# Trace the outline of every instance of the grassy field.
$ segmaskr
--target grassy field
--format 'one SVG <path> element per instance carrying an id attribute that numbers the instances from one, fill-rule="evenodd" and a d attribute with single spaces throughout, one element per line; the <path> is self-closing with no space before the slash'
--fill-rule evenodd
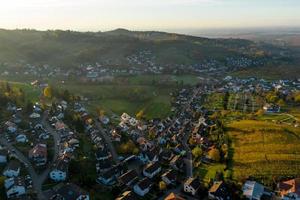
<path id="1" fill-rule="evenodd" d="M 114 112 L 112 113 L 120 114 L 126 112 L 133 116 L 141 110 L 143 110 L 146 118 L 154 118 L 158 117 L 162 118 L 168 116 L 171 111 L 171 98 L 170 93 L 184 85 L 194 85 L 199 81 L 199 77 L 192 75 L 140 75 L 136 76 L 115 76 L 112 82 L 102 83 L 84 83 L 78 80 L 70 79 L 72 80 L 66 80 L 58 77 L 45 80 L 44 81 L 49 83 L 54 87 L 64 90 L 68 90 L 76 95 L 78 95 L 89 98 L 86 104 L 90 112 L 95 112 L 97 108 L 104 110 L 108 113 Z M 22 82 L 15 82 L 17 77 L 3 77 L 8 81 L 23 89 L 30 100 L 36 101 L 40 93 L 39 89 L 32 87 L 29 83 L 35 79 L 32 77 L 22 77 L 18 80 Z M 64 84 L 62 84 L 62 80 L 64 80 Z"/>
<path id="2" fill-rule="evenodd" d="M 228 133 L 231 138 L 233 155 L 232 161 L 233 171 L 233 178 L 236 180 L 241 180 L 251 176 L 261 180 L 262 181 L 267 184 L 271 183 L 273 178 L 277 178 L 287 176 L 294 176 L 300 173 L 300 130 L 291 126 L 274 124 L 274 123 L 263 121 L 244 120 L 234 122 L 228 125 Z"/>
<path id="3" fill-rule="evenodd" d="M 14 89 L 20 89 L 24 91 L 26 100 L 31 101 L 37 101 L 39 98 L 40 93 L 40 89 L 37 88 L 30 85 L 29 83 L 23 82 L 8 81 L 9 84 L 13 86 Z M 0 79 L 0 84 L 4 82 L 5 81 Z"/>

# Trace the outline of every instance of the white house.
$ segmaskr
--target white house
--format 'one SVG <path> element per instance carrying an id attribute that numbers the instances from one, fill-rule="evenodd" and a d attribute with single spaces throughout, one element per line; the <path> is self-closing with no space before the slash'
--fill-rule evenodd
<path id="1" fill-rule="evenodd" d="M 189 193 L 195 196 L 200 188 L 201 184 L 199 180 L 196 178 L 191 178 L 193 177 L 189 178 L 185 181 L 184 186 L 184 191 L 187 193 Z"/>
<path id="2" fill-rule="evenodd" d="M 161 171 L 161 167 L 159 163 L 157 162 L 153 163 L 151 163 L 146 166 L 143 171 L 143 175 L 149 178 L 153 178 L 156 175 Z"/>
<path id="3" fill-rule="evenodd" d="M 10 161 L 5 169 L 4 168 L 3 174 L 4 176 L 9 177 L 15 177 L 19 176 L 21 167 L 19 162 L 15 160 L 11 160 L 13 161 Z"/>
<path id="4" fill-rule="evenodd" d="M 50 171 L 49 176 L 53 181 L 58 182 L 63 181 L 65 180 L 67 176 L 67 172 L 68 164 L 63 160 L 59 160 L 56 166 Z"/>
<path id="5" fill-rule="evenodd" d="M 134 188 L 133 188 L 135 193 L 138 194 L 138 195 L 143 197 L 144 196 L 150 191 L 152 184 L 150 179 L 146 177 L 147 178 L 145 178 L 140 181 L 135 185 L 134 184 Z"/>
<path id="6" fill-rule="evenodd" d="M 7 198 L 19 197 L 20 196 L 25 194 L 26 192 L 25 186 L 24 179 L 20 177 L 16 178 L 12 178 L 6 179 L 4 183 L 6 191 Z"/>
<path id="7" fill-rule="evenodd" d="M 20 135 L 16 136 L 16 141 L 20 143 L 24 143 L 28 142 L 27 136 L 23 134 L 18 134 Z"/>

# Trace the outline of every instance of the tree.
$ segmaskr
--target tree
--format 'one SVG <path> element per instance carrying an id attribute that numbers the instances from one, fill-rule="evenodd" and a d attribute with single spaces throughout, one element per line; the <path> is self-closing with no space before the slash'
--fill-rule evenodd
<path id="1" fill-rule="evenodd" d="M 192 150 L 192 155 L 196 158 L 197 158 L 201 157 L 203 152 L 202 153 L 202 149 L 198 146 L 196 147 Z"/>
<path id="2" fill-rule="evenodd" d="M 285 106 L 285 101 L 282 99 L 280 99 L 277 103 L 278 105 L 282 107 L 283 106 Z"/>
<path id="3" fill-rule="evenodd" d="M 220 160 L 220 151 L 218 149 L 214 148 L 212 149 L 208 152 L 208 154 L 209 158 L 217 162 L 221 161 Z"/>
<path id="4" fill-rule="evenodd" d="M 142 119 L 144 116 L 144 110 L 143 109 L 141 110 L 136 114 L 136 118 L 138 119 Z"/>
<path id="5" fill-rule="evenodd" d="M 49 86 L 45 88 L 43 92 L 45 97 L 50 98 L 52 97 L 52 88 Z"/>
<path id="6" fill-rule="evenodd" d="M 165 182 L 164 181 L 160 181 L 159 184 L 159 189 L 162 190 L 166 190 L 167 186 Z"/>
<path id="7" fill-rule="evenodd" d="M 300 93 L 299 93 L 297 94 L 296 94 L 294 98 L 295 100 L 295 102 L 300 103 Z"/>

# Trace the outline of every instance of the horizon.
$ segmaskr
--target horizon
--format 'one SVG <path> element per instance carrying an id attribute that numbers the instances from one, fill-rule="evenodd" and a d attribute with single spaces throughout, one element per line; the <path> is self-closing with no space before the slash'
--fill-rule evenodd
<path id="1" fill-rule="evenodd" d="M 92 32 L 113 30 L 119 28 L 123 28 L 135 31 L 150 31 L 150 30 L 190 34 L 189 31 L 214 29 L 229 29 L 233 30 L 240 29 L 253 29 L 283 27 L 300 27 L 300 15 L 296 12 L 300 2 L 295 0 L 267 0 L 263 1 L 255 0 L 250 1 L 226 0 L 167 0 L 163 2 L 156 0 L 152 1 L 146 0 L 130 0 L 125 2 L 118 0 L 88 0 L 84 1 L 76 0 L 46 0 L 42 2 L 35 0 L 29 0 L 25 2 L 21 0 L 12 0 L 10 1 L 2 0 L 0 11 L 1 22 L 0 27 L 7 29 L 25 29 L 48 30 L 71 30 L 83 32 Z M 155 15 L 152 14 L 155 9 Z"/>

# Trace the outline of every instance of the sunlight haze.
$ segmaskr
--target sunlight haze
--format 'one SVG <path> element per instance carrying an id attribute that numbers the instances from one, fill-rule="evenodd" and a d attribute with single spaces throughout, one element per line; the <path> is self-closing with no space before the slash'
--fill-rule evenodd
<path id="1" fill-rule="evenodd" d="M 98 0 L 18 0 L 1 0 L 0 13 L 0 27 L 9 29 L 22 28 L 29 28 L 45 30 L 48 29 L 68 29 L 84 31 L 88 31 L 109 30 L 121 27 L 136 30 L 165 30 L 188 29 L 215 28 L 229 28 L 284 26 L 296 26 L 300 25 L 300 15 L 297 8 L 300 4 L 299 0 L 197 0 Z"/>

